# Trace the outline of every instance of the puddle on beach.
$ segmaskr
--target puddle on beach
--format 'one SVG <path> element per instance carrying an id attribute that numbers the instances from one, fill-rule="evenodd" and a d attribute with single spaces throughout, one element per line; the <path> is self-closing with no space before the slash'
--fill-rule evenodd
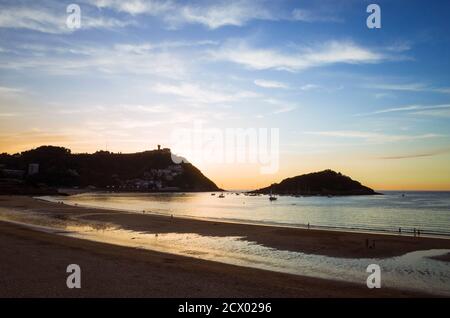
<path id="1" fill-rule="evenodd" d="M 0 218 L 9 221 L 24 224 L 39 230 L 56 234 L 125 246 L 175 254 L 230 264 L 320 278 L 348 281 L 365 285 L 368 274 L 365 270 L 369 264 L 378 264 L 382 270 L 382 287 L 393 287 L 401 289 L 424 291 L 435 294 L 450 296 L 450 266 L 448 262 L 432 259 L 431 257 L 447 254 L 450 250 L 431 250 L 411 252 L 401 256 L 382 259 L 361 259 L 339 258 L 279 250 L 263 246 L 246 240 L 242 237 L 216 237 L 206 236 L 190 233 L 175 233 L 155 234 L 124 230 L 105 223 L 79 221 L 75 219 L 59 219 L 51 218 L 46 214 L 29 211 L 23 212 L 0 209 Z"/>

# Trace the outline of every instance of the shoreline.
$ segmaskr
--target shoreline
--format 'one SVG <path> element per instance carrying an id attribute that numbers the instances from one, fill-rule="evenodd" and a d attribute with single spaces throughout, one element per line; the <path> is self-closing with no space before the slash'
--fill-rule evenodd
<path id="1" fill-rule="evenodd" d="M 45 211 L 45 215 L 51 218 L 68 219 L 114 225 L 123 229 L 151 234 L 178 233 L 192 233 L 204 236 L 222 237 L 231 236 L 237 236 L 242 237 L 246 240 L 271 248 L 288 251 L 342 258 L 384 258 L 404 255 L 409 252 L 431 249 L 450 249 L 450 238 L 418 237 L 397 234 L 348 231 L 339 231 L 324 229 L 291 227 L 216 221 L 187 217 L 181 217 L 150 213 L 143 214 L 114 209 L 88 207 L 57 203 L 26 196 L 0 196 L 0 207 L 36 211 L 40 212 Z M 366 240 L 376 245 L 374 249 L 366 247 Z"/>
<path id="2" fill-rule="evenodd" d="M 331 226 L 311 224 L 309 229 L 325 231 L 351 233 L 370 234 L 375 234 L 393 236 L 406 236 L 415 237 L 414 234 L 413 228 L 403 227 L 400 235 L 397 229 L 381 228 L 359 227 Z M 178 214 L 176 217 L 180 219 L 190 219 L 211 222 L 238 224 L 249 225 L 264 226 L 284 228 L 303 229 L 308 229 L 308 224 L 290 224 L 286 223 L 254 221 L 243 219 L 229 219 L 209 217 L 200 217 L 188 215 L 182 215 Z M 99 207 L 92 205 L 67 202 L 53 200 L 54 198 L 58 199 L 58 196 L 31 196 L 35 199 L 46 202 L 59 203 L 63 202 L 63 204 L 75 207 L 81 207 L 91 209 L 97 209 L 107 211 L 128 212 L 126 213 L 140 214 L 141 211 L 129 209 L 106 207 Z M 450 232 L 445 232 L 421 230 L 421 238 L 450 239 Z M 145 213 L 153 215 L 166 216 L 170 216 L 170 213 L 156 212 L 146 210 Z M 88 194 L 92 194 L 92 192 L 85 192 L 87 193 L 74 194 L 74 196 Z M 133 196 L 137 193 L 123 192 L 122 195 L 128 194 Z M 100 194 L 116 194 L 118 193 L 97 192 Z M 156 193 L 156 192 L 152 194 L 168 194 L 162 192 Z M 435 192 L 437 191 L 424 191 L 426 192 Z M 185 194 L 184 192 L 180 193 L 181 194 Z"/>
<path id="3" fill-rule="evenodd" d="M 0 269 L 8 275 L 4 291 L 0 291 L 0 297 L 18 297 L 23 294 L 28 297 L 50 296 L 55 297 L 166 297 L 437 297 L 423 292 L 392 288 L 368 289 L 364 282 L 356 283 L 304 276 L 230 264 L 183 255 L 100 242 L 41 231 L 16 224 L 0 221 L 0 251 L 2 258 Z M 344 258 L 383 258 L 401 255 L 411 251 L 430 249 L 450 249 L 450 240 L 374 234 L 352 233 L 215 222 L 149 214 L 140 214 L 89 208 L 49 202 L 25 196 L 0 196 L 0 207 L 4 210 L 19 210 L 26 216 L 28 212 L 39 213 L 55 220 L 75 220 L 116 225 L 123 229 L 146 233 L 191 233 L 214 237 L 241 236 L 246 240 L 277 249 Z M 73 259 L 80 259 L 84 271 L 88 270 L 92 279 L 98 277 L 116 282 L 119 290 L 113 292 L 100 284 L 91 285 L 88 290 L 75 292 L 65 287 L 65 269 L 53 260 L 64 259 L 67 264 L 76 263 Z M 39 294 L 43 290 L 41 285 L 26 285 L 27 278 L 33 281 L 35 273 L 27 267 L 32 265 L 43 271 L 39 281 L 50 280 L 44 284 L 53 284 L 49 291 Z M 189 286 L 188 290 L 178 290 L 174 281 L 171 288 L 165 286 L 170 281 L 179 276 Z M 367 249 L 363 243 L 367 238 L 376 241 L 376 249 Z M 46 264 L 57 267 L 60 274 L 44 273 Z M 149 288 L 146 278 L 154 282 L 154 274 L 158 277 L 159 281 Z M 443 262 L 449 262 L 448 256 L 436 258 Z M 55 295 L 53 283 L 59 286 Z M 113 256 L 104 256 L 113 250 Z M 143 266 L 141 258 L 146 259 Z"/>
<path id="4" fill-rule="evenodd" d="M 404 297 L 436 297 L 426 293 L 385 288 L 379 289 L 369 289 L 363 284 L 350 283 L 261 270 L 194 258 L 97 242 L 42 232 L 0 221 L 0 252 L 4 257 L 0 263 L 1 272 L 6 274 L 1 281 L 0 297 L 12 298 L 20 297 L 170 297 L 189 298 L 193 297 L 206 298 L 226 297 L 255 298 L 286 298 L 349 297 L 353 298 Z M 78 264 L 82 270 L 82 289 L 68 289 L 65 284 L 67 276 L 66 267 L 73 263 Z"/>

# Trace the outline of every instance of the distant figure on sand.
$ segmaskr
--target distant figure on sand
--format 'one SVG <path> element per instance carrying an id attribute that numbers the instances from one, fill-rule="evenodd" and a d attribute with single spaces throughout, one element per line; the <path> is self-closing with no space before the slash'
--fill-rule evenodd
<path id="1" fill-rule="evenodd" d="M 421 231 L 420 233 L 420 229 L 417 230 L 418 237 L 420 237 Z"/>
<path id="2" fill-rule="evenodd" d="M 310 223 L 308 221 L 308 225 L 307 226 L 309 230 L 310 228 Z"/>
<path id="3" fill-rule="evenodd" d="M 399 227 L 399 231 L 398 229 L 399 234 L 401 234 L 401 227 Z"/>

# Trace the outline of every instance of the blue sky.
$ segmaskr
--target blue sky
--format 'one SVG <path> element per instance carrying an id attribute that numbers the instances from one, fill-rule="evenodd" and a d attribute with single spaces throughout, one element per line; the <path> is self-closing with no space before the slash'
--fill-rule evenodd
<path id="1" fill-rule="evenodd" d="M 104 149 L 126 152 L 148 150 L 160 143 L 170 146 L 170 131 L 180 127 L 190 127 L 195 120 L 212 127 L 275 127 L 280 129 L 281 170 L 276 175 L 260 176 L 253 168 L 243 167 L 240 180 L 228 176 L 237 168 L 211 164 L 200 168 L 227 187 L 244 188 L 265 184 L 293 174 L 324 168 L 340 170 L 376 187 L 450 189 L 448 161 L 450 148 L 450 36 L 449 1 L 377 1 L 381 8 L 382 29 L 367 29 L 366 22 L 368 1 L 355 0 L 337 1 L 142 1 L 86 0 L 79 1 L 0 1 L 0 151 L 15 152 L 46 144 L 66 146 L 77 152 Z M 81 7 L 81 28 L 73 31 L 66 26 L 66 8 L 72 2 Z"/>

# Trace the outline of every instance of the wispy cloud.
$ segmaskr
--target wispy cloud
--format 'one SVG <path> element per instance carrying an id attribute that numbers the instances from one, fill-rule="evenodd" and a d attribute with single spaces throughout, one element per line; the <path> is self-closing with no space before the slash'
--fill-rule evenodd
<path id="1" fill-rule="evenodd" d="M 61 33 L 70 33 L 78 30 L 67 27 L 66 23 L 67 15 L 65 5 L 58 5 L 54 2 L 46 2 L 41 5 L 29 4 L 26 6 L 16 5 L 18 6 L 0 6 L 0 28 L 26 29 L 46 33 L 56 34 Z M 110 17 L 94 16 L 90 15 L 83 11 L 81 22 L 81 30 L 86 29 L 100 28 L 104 29 L 121 28 L 126 26 L 132 24 L 132 21 L 123 21 Z"/>
<path id="2" fill-rule="evenodd" d="M 171 111 L 171 107 L 164 105 L 158 104 L 160 105 L 143 105 L 137 104 L 139 105 L 131 104 L 127 104 L 125 105 L 121 105 L 122 108 L 128 111 L 157 114 L 155 113 L 167 113 Z"/>
<path id="3" fill-rule="evenodd" d="M 435 117 L 446 118 L 450 118 L 450 105 L 448 108 L 440 109 L 435 109 L 423 110 L 415 112 L 413 112 L 413 114 L 418 115 L 428 116 Z"/>
<path id="4" fill-rule="evenodd" d="M 320 86 L 315 84 L 307 84 L 302 86 L 301 85 L 300 90 L 306 91 L 315 90 L 320 88 Z"/>
<path id="5" fill-rule="evenodd" d="M 8 87 L 0 86 L 0 97 L 9 96 L 15 96 L 21 93 L 23 93 L 23 90 L 19 88 Z"/>
<path id="6" fill-rule="evenodd" d="M 313 131 L 311 132 L 305 132 L 306 134 L 330 137 L 341 138 L 345 138 L 362 139 L 368 142 L 375 143 L 385 143 L 405 141 L 409 141 L 442 137 L 442 135 L 430 133 L 426 134 L 414 135 L 401 135 L 387 134 L 375 132 L 357 131 Z"/>
<path id="7" fill-rule="evenodd" d="M 131 0 L 127 1 L 115 0 L 88 0 L 89 3 L 99 8 L 107 8 L 120 12 L 124 12 L 134 16 L 139 14 L 159 17 L 167 24 L 169 28 L 178 28 L 186 24 L 199 24 L 211 29 L 215 29 L 226 26 L 232 26 L 241 27 L 254 20 L 275 21 L 286 20 L 306 22 L 336 22 L 340 20 L 330 15 L 299 8 L 295 9 L 291 12 L 284 10 L 281 5 L 277 2 L 265 0 L 222 0 L 216 1 L 200 0 L 193 2 L 171 0 L 167 1 L 157 0 L 146 1 L 142 0 Z"/>
<path id="8" fill-rule="evenodd" d="M 450 94 L 450 87 L 435 87 L 422 83 L 408 83 L 392 84 L 376 84 L 364 85 L 365 88 L 381 90 L 401 91 L 414 92 L 433 92 L 446 94 Z"/>
<path id="9" fill-rule="evenodd" d="M 173 9 L 175 7 L 175 3 L 173 1 L 151 0 L 129 0 L 125 1 L 119 0 L 86 0 L 86 2 L 91 4 L 99 8 L 103 9 L 107 8 L 112 9 L 116 11 L 123 12 L 133 15 L 143 14 L 156 15 L 166 12 Z"/>
<path id="10" fill-rule="evenodd" d="M 258 79 L 254 81 L 255 86 L 256 85 L 265 88 L 278 88 L 285 89 L 289 88 L 289 85 L 286 84 L 281 82 L 268 80 Z"/>
<path id="11" fill-rule="evenodd" d="M 276 106 L 276 108 L 269 113 L 275 115 L 290 112 L 296 110 L 298 107 L 298 105 L 285 101 L 273 98 L 264 98 L 260 101 L 274 106 Z"/>
<path id="12" fill-rule="evenodd" d="M 227 43 L 218 49 L 211 52 L 211 58 L 218 60 L 222 60 L 232 62 L 243 65 L 249 68 L 259 70 L 271 69 L 293 71 L 299 71 L 314 67 L 340 63 L 351 64 L 378 63 L 386 59 L 384 55 L 375 51 L 363 47 L 349 41 L 331 41 L 315 47 L 304 47 L 303 49 L 288 53 L 273 49 L 259 48 L 253 48 L 243 41 L 232 41 Z"/>
<path id="13" fill-rule="evenodd" d="M 297 8 L 292 11 L 292 19 L 296 21 L 309 22 L 343 22 L 343 19 L 329 14 L 325 14 L 322 12 L 314 12 L 310 10 L 298 8 Z"/>
<path id="14" fill-rule="evenodd" d="M 429 157 L 433 157 L 433 156 L 445 154 L 450 152 L 450 148 L 445 148 L 443 149 L 439 149 L 428 151 L 411 153 L 407 154 L 402 154 L 390 156 L 385 156 L 377 158 L 379 159 L 393 160 L 404 159 L 411 159 Z"/>
<path id="15" fill-rule="evenodd" d="M 188 61 L 182 57 L 182 52 L 167 51 L 158 49 L 161 47 L 170 46 L 169 41 L 162 44 L 151 44 L 147 43 L 135 44 L 121 43 L 113 45 L 76 45 L 58 47 L 33 45 L 28 45 L 28 47 L 19 54 L 12 56 L 0 56 L 0 69 L 23 70 L 34 70 L 54 74 L 79 74 L 85 72 L 90 73 L 94 71 L 97 73 L 112 74 L 148 74 L 172 78 L 178 78 L 185 74 L 187 67 L 191 60 Z"/>
<path id="16" fill-rule="evenodd" d="M 211 88 L 189 83 L 170 84 L 158 83 L 151 87 L 152 91 L 162 94 L 167 94 L 177 96 L 186 101 L 193 103 L 212 104 L 219 103 L 223 103 L 235 101 L 245 98 L 253 98 L 259 95 L 250 91 L 229 91 L 229 92 L 215 88 Z"/>
<path id="17" fill-rule="evenodd" d="M 450 104 L 439 104 L 437 105 L 408 105 L 404 106 L 387 108 L 372 112 L 364 114 L 359 114 L 356 116 L 365 116 L 381 114 L 401 112 L 407 112 L 415 114 L 430 114 L 434 112 L 436 113 L 440 111 L 450 111 Z"/>

